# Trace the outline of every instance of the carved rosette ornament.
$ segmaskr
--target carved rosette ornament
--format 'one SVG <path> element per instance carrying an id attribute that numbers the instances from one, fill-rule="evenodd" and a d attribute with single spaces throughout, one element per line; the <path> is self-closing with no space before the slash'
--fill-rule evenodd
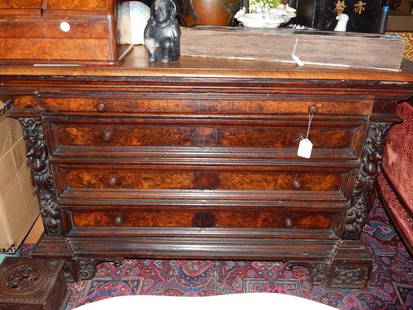
<path id="1" fill-rule="evenodd" d="M 2 272 L 0 279 L 0 292 L 4 292 L 8 294 L 15 295 L 26 295 L 31 294 L 39 289 L 43 286 L 47 279 L 47 269 L 45 265 L 38 262 L 30 262 L 28 261 L 21 264 L 13 265 Z"/>
<path id="2" fill-rule="evenodd" d="M 48 161 L 49 157 L 44 134 L 40 118 L 18 118 L 24 129 L 24 138 L 26 142 L 26 155 L 28 159 L 28 163 L 31 169 L 32 177 L 32 184 L 36 190 L 40 203 L 41 211 L 46 233 L 49 235 L 57 236 L 62 234 L 62 230 L 60 216 L 60 211 L 56 203 L 56 193 L 54 185 L 50 166 Z"/>
<path id="3" fill-rule="evenodd" d="M 379 171 L 387 133 L 392 124 L 393 123 L 375 122 L 371 122 L 369 128 L 361 159 L 361 163 L 353 189 L 350 201 L 350 209 L 347 211 L 346 216 L 345 227 L 343 235 L 344 239 L 359 239 L 360 237 L 365 220 L 371 206 L 371 199 L 374 189 L 375 178 Z"/>

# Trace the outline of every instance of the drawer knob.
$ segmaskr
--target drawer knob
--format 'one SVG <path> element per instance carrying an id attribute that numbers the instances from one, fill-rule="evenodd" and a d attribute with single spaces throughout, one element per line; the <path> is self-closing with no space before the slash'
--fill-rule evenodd
<path id="1" fill-rule="evenodd" d="M 112 176 L 108 178 L 107 182 L 109 186 L 115 186 L 119 184 L 119 179 L 116 177 Z"/>
<path id="2" fill-rule="evenodd" d="M 65 32 L 69 32 L 71 28 L 70 24 L 68 22 L 64 21 L 62 21 L 59 26 L 61 31 Z"/>
<path id="3" fill-rule="evenodd" d="M 113 130 L 107 130 L 103 132 L 102 136 L 102 140 L 105 142 L 109 142 L 112 138 L 113 134 Z"/>
<path id="4" fill-rule="evenodd" d="M 115 216 L 113 220 L 114 225 L 117 226 L 121 226 L 123 222 L 124 219 L 123 216 Z"/>
<path id="5" fill-rule="evenodd" d="M 292 184 L 294 189 L 298 190 L 301 189 L 302 184 L 300 180 L 296 179 L 292 182 Z"/>
<path id="6" fill-rule="evenodd" d="M 285 220 L 285 227 L 288 228 L 292 228 L 294 223 L 293 220 L 294 219 L 288 218 Z"/>
<path id="7" fill-rule="evenodd" d="M 98 112 L 105 112 L 106 110 L 106 105 L 103 103 L 98 103 L 96 106 L 97 113 Z"/>

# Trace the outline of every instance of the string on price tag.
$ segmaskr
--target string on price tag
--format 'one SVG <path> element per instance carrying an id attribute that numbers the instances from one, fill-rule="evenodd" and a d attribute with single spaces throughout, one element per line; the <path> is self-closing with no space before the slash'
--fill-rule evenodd
<path id="1" fill-rule="evenodd" d="M 312 153 L 313 145 L 311 141 L 309 140 L 309 136 L 311 125 L 313 119 L 314 113 L 309 112 L 309 117 L 307 131 L 306 136 L 305 138 L 300 140 L 298 148 L 297 155 L 304 158 L 310 158 Z"/>

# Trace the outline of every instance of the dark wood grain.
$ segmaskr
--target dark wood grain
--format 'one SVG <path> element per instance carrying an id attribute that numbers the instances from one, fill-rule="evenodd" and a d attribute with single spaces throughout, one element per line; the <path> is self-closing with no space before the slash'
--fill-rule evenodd
<path id="1" fill-rule="evenodd" d="M 317 114 L 368 114 L 371 112 L 373 102 L 370 100 L 356 99 L 357 105 L 354 100 L 334 100 L 328 101 L 315 97 L 312 101 L 305 97 L 300 100 L 293 100 L 287 97 L 281 97 L 278 101 L 275 94 L 271 100 L 265 99 L 258 93 L 252 98 L 247 100 L 245 95 L 229 98 L 218 97 L 215 99 L 208 99 L 195 94 L 199 98 L 195 99 L 187 96 L 183 99 L 176 95 L 172 97 L 166 98 L 160 102 L 158 98 L 142 98 L 138 99 L 124 98 L 120 98 L 116 100 L 105 98 L 41 98 L 41 108 L 51 112 L 55 111 L 66 112 L 100 112 L 102 115 L 114 113 L 118 114 L 123 112 L 148 113 L 164 113 L 191 112 L 214 113 L 253 114 L 258 112 L 259 114 L 286 113 L 307 113 L 310 106 L 315 104 L 318 108 Z M 98 105 L 104 105 L 102 112 L 97 110 Z M 208 95 L 209 98 L 217 95 Z"/>
<path id="2" fill-rule="evenodd" d="M 89 167 L 59 169 L 54 171 L 65 181 L 63 187 L 73 189 L 77 188 L 100 189 L 112 188 L 133 189 L 199 189 L 240 190 L 260 190 L 264 191 L 287 190 L 339 191 L 344 173 L 333 172 L 327 173 L 317 173 L 310 170 L 298 171 L 294 173 L 281 171 L 277 171 L 275 167 L 270 169 L 259 167 L 254 169 L 246 167 L 242 170 L 228 170 L 220 166 L 220 170 L 201 166 L 196 169 L 176 166 L 171 170 L 160 167 L 154 167 L 150 169 L 143 167 L 115 167 L 107 168 L 101 167 L 93 169 Z"/>
<path id="3" fill-rule="evenodd" d="M 107 227 L 128 227 L 132 226 L 147 227 L 238 227 L 261 228 L 289 228 L 312 229 L 326 229 L 330 228 L 334 219 L 339 214 L 329 213 L 304 212 L 299 214 L 294 213 L 265 210 L 250 210 L 246 211 L 238 210 L 233 211 L 201 210 L 193 210 L 189 209 L 184 210 L 160 210 L 155 209 L 151 210 L 127 211 L 108 211 L 74 212 L 72 216 L 73 225 L 79 227 L 92 227 L 96 226 Z"/>

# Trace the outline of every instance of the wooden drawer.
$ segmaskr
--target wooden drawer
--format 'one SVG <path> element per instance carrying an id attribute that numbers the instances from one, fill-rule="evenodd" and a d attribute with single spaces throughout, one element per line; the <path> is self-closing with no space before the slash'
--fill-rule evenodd
<path id="1" fill-rule="evenodd" d="M 71 20 L 67 18 L 65 20 L 70 26 L 70 31 L 65 32 L 60 29 L 61 20 L 43 20 L 39 21 L 27 20 L 13 20 L 1 21 L 0 24 L 1 38 L 50 38 L 73 39 L 106 39 L 111 26 L 107 20 L 98 19 L 94 20 L 83 20 L 79 19 Z M 63 44 L 66 40 L 61 40 Z M 55 48 L 62 49 L 59 47 L 53 47 Z M 51 54 L 54 51 L 50 51 Z"/>
<path id="2" fill-rule="evenodd" d="M 230 156 L 235 152 L 239 153 L 233 156 L 250 156 L 248 150 L 255 152 L 256 157 L 279 157 L 283 158 L 296 157 L 296 152 L 300 138 L 306 135 L 308 119 L 287 120 L 281 116 L 272 120 L 258 119 L 251 120 L 239 119 L 166 119 L 162 120 L 150 118 L 138 119 L 102 119 L 82 118 L 75 120 L 68 118 L 47 118 L 46 126 L 51 145 L 50 149 L 53 155 L 61 154 L 71 156 L 80 155 L 80 149 L 84 156 L 94 156 L 100 152 L 102 157 L 109 152 L 114 156 L 128 156 L 122 152 L 130 153 L 130 156 L 138 156 L 133 151 L 140 152 L 145 151 L 162 152 L 166 155 L 170 152 L 179 157 L 179 152 L 201 152 L 215 156 L 221 152 Z M 360 152 L 366 128 L 366 122 L 361 120 L 335 121 L 320 119 L 316 119 L 312 122 L 310 137 L 314 146 L 314 157 L 339 157 L 356 158 Z"/>
<path id="3" fill-rule="evenodd" d="M 204 208 L 188 207 L 182 208 L 167 207 L 169 208 L 158 208 L 154 207 L 149 209 L 144 208 L 132 210 L 130 208 L 117 210 L 113 208 L 109 210 L 96 209 L 82 210 L 73 210 L 69 212 L 69 220 L 74 228 L 109 227 L 220 227 L 234 228 L 239 227 L 259 228 L 326 229 L 331 229 L 343 214 L 343 208 L 328 209 L 324 206 L 322 212 L 320 206 L 313 206 L 313 208 L 298 211 L 288 207 L 274 208 L 269 207 L 261 208 L 236 208 L 226 207 L 222 209 L 212 207 Z"/>
<path id="4" fill-rule="evenodd" d="M 40 1 L 36 0 L 13 0 L 6 3 L 0 3 L 0 44 L 7 47 L 0 50 L 0 63 L 8 63 L 17 64 L 26 63 L 30 64 L 49 63 L 104 64 L 113 64 L 118 61 L 117 54 L 115 27 L 116 18 L 113 16 L 116 10 L 113 6 L 114 1 L 104 0 L 85 1 L 57 0 Z"/>
<path id="5" fill-rule="evenodd" d="M 189 196 L 201 199 L 211 199 L 215 198 L 226 199 L 250 199 L 260 197 L 270 199 L 272 193 L 279 191 L 295 192 L 298 197 L 300 192 L 334 193 L 338 195 L 347 194 L 349 190 L 348 186 L 353 178 L 353 170 L 348 168 L 334 167 L 324 168 L 320 167 L 317 171 L 310 167 L 257 166 L 253 167 L 225 166 L 177 166 L 109 165 L 90 164 L 84 165 L 78 164 L 64 165 L 66 164 L 53 165 L 57 188 L 57 192 L 60 197 L 73 197 L 77 198 L 94 197 L 100 199 L 105 197 L 144 198 L 173 198 Z"/>
<path id="6" fill-rule="evenodd" d="M 108 37 L 108 33 L 112 33 L 111 26 L 107 20 L 90 20 L 86 21 L 65 19 L 63 20 L 70 25 L 70 32 L 65 32 L 60 29 L 60 25 L 62 21 L 0 21 L 0 44 L 9 48 L 0 50 L 1 62 L 17 59 L 27 59 L 33 62 L 46 60 L 55 62 L 68 60 L 75 61 L 105 61 L 109 60 L 113 62 L 117 60 L 116 50 L 113 43 Z"/>
<path id="7" fill-rule="evenodd" d="M 102 116 L 107 115 L 114 115 L 134 113 L 184 113 L 221 114 L 265 114 L 263 115 L 286 113 L 291 114 L 298 113 L 308 115 L 309 106 L 317 106 L 317 114 L 354 115 L 365 115 L 371 113 L 373 105 L 373 101 L 366 97 L 360 98 L 356 100 L 340 100 L 335 96 L 327 99 L 313 98 L 307 95 L 302 97 L 296 95 L 294 101 L 285 96 L 278 97 L 273 94 L 270 100 L 267 96 L 259 97 L 255 96 L 230 94 L 223 97 L 211 98 L 211 94 L 204 95 L 198 94 L 173 95 L 175 97 L 164 98 L 154 97 L 150 95 L 140 98 L 124 98 L 118 97 L 115 99 L 105 98 L 57 97 L 44 97 L 40 98 L 40 102 L 39 109 L 43 110 L 50 113 L 63 112 L 79 114 L 85 114 L 96 113 Z"/>

